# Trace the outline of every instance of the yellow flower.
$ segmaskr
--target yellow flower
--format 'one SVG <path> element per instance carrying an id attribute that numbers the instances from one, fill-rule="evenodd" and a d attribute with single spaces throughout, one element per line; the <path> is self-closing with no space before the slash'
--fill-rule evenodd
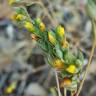
<path id="1" fill-rule="evenodd" d="M 53 62 L 53 67 L 55 67 L 57 69 L 63 69 L 64 67 L 64 62 L 63 62 L 59 59 L 55 59 Z"/>
<path id="2" fill-rule="evenodd" d="M 39 27 L 42 32 L 45 31 L 45 25 L 42 21 L 39 26 Z"/>
<path id="3" fill-rule="evenodd" d="M 76 73 L 76 66 L 75 65 L 71 65 L 65 70 L 68 72 L 72 74 Z"/>
<path id="4" fill-rule="evenodd" d="M 16 1 L 14 0 L 8 0 L 8 3 L 11 5 Z"/>
<path id="5" fill-rule="evenodd" d="M 42 22 L 40 18 L 37 18 L 36 20 L 35 18 L 35 22 L 39 27 L 42 32 L 45 31 L 45 24 Z"/>
<path id="6" fill-rule="evenodd" d="M 64 86 L 68 87 L 72 84 L 72 80 L 66 77 L 67 78 L 64 78 L 60 85 L 60 87 L 64 87 Z"/>
<path id="7" fill-rule="evenodd" d="M 5 93 L 9 94 L 12 93 L 15 88 L 16 88 L 17 82 L 14 82 L 8 86 L 5 90 Z"/>
<path id="8" fill-rule="evenodd" d="M 24 15 L 20 14 L 15 14 L 10 18 L 15 21 L 16 20 L 18 20 L 19 21 L 24 19 Z"/>
<path id="9" fill-rule="evenodd" d="M 62 48 L 68 48 L 69 47 L 69 43 L 65 40 L 63 40 L 62 44 Z"/>
<path id="10" fill-rule="evenodd" d="M 24 17 L 25 16 L 21 14 L 17 14 L 16 19 L 17 20 L 22 20 Z"/>
<path id="11" fill-rule="evenodd" d="M 48 33 L 48 39 L 54 46 L 56 44 L 56 40 L 54 35 L 50 30 Z"/>
<path id="12" fill-rule="evenodd" d="M 26 21 L 24 25 L 25 28 L 29 31 L 33 32 L 34 31 L 34 27 L 32 23 L 27 21 Z"/>
<path id="13" fill-rule="evenodd" d="M 65 31 L 63 27 L 59 25 L 60 26 L 57 26 L 56 30 L 57 34 L 61 37 L 64 37 Z"/>
<path id="14" fill-rule="evenodd" d="M 14 22 L 16 20 L 17 14 L 15 14 L 11 16 L 11 18 Z"/>

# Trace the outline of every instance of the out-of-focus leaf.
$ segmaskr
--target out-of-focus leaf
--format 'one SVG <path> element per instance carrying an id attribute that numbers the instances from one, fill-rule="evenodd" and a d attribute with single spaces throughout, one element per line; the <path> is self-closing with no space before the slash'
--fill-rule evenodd
<path id="1" fill-rule="evenodd" d="M 86 9 L 87 14 L 93 19 L 96 20 L 96 2 L 95 4 L 96 1 L 94 0 L 87 0 Z"/>

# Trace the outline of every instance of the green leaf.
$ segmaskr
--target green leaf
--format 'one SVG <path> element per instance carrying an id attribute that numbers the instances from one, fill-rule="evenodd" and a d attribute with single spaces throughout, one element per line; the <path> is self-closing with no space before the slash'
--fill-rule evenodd
<path id="1" fill-rule="evenodd" d="M 76 63 L 78 67 L 82 66 L 83 62 L 82 64 L 81 60 L 78 59 L 77 58 Z"/>
<path id="2" fill-rule="evenodd" d="M 38 25 L 42 22 L 40 18 L 36 18 L 34 21 L 35 24 Z"/>
<path id="3" fill-rule="evenodd" d="M 63 59 L 63 53 L 60 49 L 59 44 L 57 44 L 55 45 L 56 55 L 57 57 Z"/>
<path id="4" fill-rule="evenodd" d="M 48 52 L 47 46 L 46 46 L 45 42 L 41 39 L 40 38 L 37 42 L 39 46 L 44 52 Z"/>
<path id="5" fill-rule="evenodd" d="M 16 10 L 16 13 L 26 15 L 26 13 L 24 9 L 25 8 L 18 7 L 13 8 Z"/>
<path id="6" fill-rule="evenodd" d="M 67 70 L 62 70 L 60 73 L 61 78 L 69 77 L 73 76 L 67 72 L 65 71 Z"/>
<path id="7" fill-rule="evenodd" d="M 68 64 L 75 64 L 76 57 L 70 52 L 68 51 L 64 56 L 64 61 Z"/>
<path id="8" fill-rule="evenodd" d="M 76 63 L 77 61 L 80 65 L 84 63 L 84 57 L 82 53 L 83 52 L 78 51 Z"/>

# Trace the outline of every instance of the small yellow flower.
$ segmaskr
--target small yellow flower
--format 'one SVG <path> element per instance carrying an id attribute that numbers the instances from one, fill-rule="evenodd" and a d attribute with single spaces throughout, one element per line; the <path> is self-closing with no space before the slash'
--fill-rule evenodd
<path id="1" fill-rule="evenodd" d="M 34 27 L 32 23 L 27 21 L 26 21 L 24 25 L 25 28 L 29 31 L 33 32 L 34 31 Z"/>
<path id="2" fill-rule="evenodd" d="M 15 14 L 13 15 L 12 15 L 11 19 L 15 21 L 18 20 L 19 21 L 24 19 L 24 15 L 20 14 Z"/>
<path id="3" fill-rule="evenodd" d="M 39 26 L 39 27 L 42 32 L 45 31 L 45 25 L 42 21 Z"/>
<path id="4" fill-rule="evenodd" d="M 22 20 L 24 17 L 25 16 L 21 14 L 17 14 L 16 19 L 17 20 Z"/>
<path id="5" fill-rule="evenodd" d="M 8 3 L 11 5 L 16 1 L 14 0 L 8 0 Z"/>
<path id="6" fill-rule="evenodd" d="M 62 48 L 68 48 L 69 47 L 69 43 L 65 40 L 63 40 L 62 44 Z"/>
<path id="7" fill-rule="evenodd" d="M 60 26 L 57 26 L 56 30 L 57 34 L 61 37 L 64 37 L 65 33 L 65 31 L 63 27 L 59 25 Z"/>
<path id="8" fill-rule="evenodd" d="M 63 62 L 59 59 L 55 59 L 53 62 L 53 67 L 55 67 L 57 69 L 63 69 L 64 67 L 64 62 Z"/>
<path id="9" fill-rule="evenodd" d="M 66 77 L 67 78 L 64 78 L 60 85 L 60 87 L 64 87 L 64 86 L 68 87 L 72 84 L 72 80 Z"/>
<path id="10" fill-rule="evenodd" d="M 72 74 L 76 73 L 76 66 L 75 65 L 71 65 L 65 70 L 68 72 Z"/>
<path id="11" fill-rule="evenodd" d="M 11 20 L 15 21 L 17 16 L 17 14 L 15 14 L 11 16 Z"/>
<path id="12" fill-rule="evenodd" d="M 15 88 L 16 88 L 17 82 L 14 82 L 8 86 L 5 90 L 5 93 L 9 94 L 12 93 Z"/>
<path id="13" fill-rule="evenodd" d="M 54 46 L 56 44 L 56 40 L 55 37 L 51 31 L 49 31 L 48 34 L 48 39 Z"/>

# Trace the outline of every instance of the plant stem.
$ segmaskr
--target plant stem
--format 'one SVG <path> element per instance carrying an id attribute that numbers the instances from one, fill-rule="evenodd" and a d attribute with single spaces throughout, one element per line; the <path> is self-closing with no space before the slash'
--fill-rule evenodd
<path id="1" fill-rule="evenodd" d="M 29 20 L 32 21 L 32 20 L 26 8 L 27 7 L 22 6 L 21 8 L 23 8 L 27 15 Z"/>
<path id="2" fill-rule="evenodd" d="M 64 96 L 67 96 L 67 91 L 65 87 L 64 90 Z"/>
<path id="3" fill-rule="evenodd" d="M 80 96 L 79 95 L 81 91 L 85 80 L 90 67 L 92 59 L 94 53 L 95 47 L 95 42 L 94 40 L 92 47 L 89 59 L 86 69 L 85 73 L 84 74 L 83 81 L 82 79 L 81 84 L 79 88 L 76 96 Z"/>
<path id="4" fill-rule="evenodd" d="M 73 96 L 72 90 L 71 92 L 71 96 Z"/>
<path id="5" fill-rule="evenodd" d="M 60 88 L 59 83 L 58 75 L 56 70 L 55 70 L 56 82 L 57 84 L 58 96 L 61 96 Z"/>

